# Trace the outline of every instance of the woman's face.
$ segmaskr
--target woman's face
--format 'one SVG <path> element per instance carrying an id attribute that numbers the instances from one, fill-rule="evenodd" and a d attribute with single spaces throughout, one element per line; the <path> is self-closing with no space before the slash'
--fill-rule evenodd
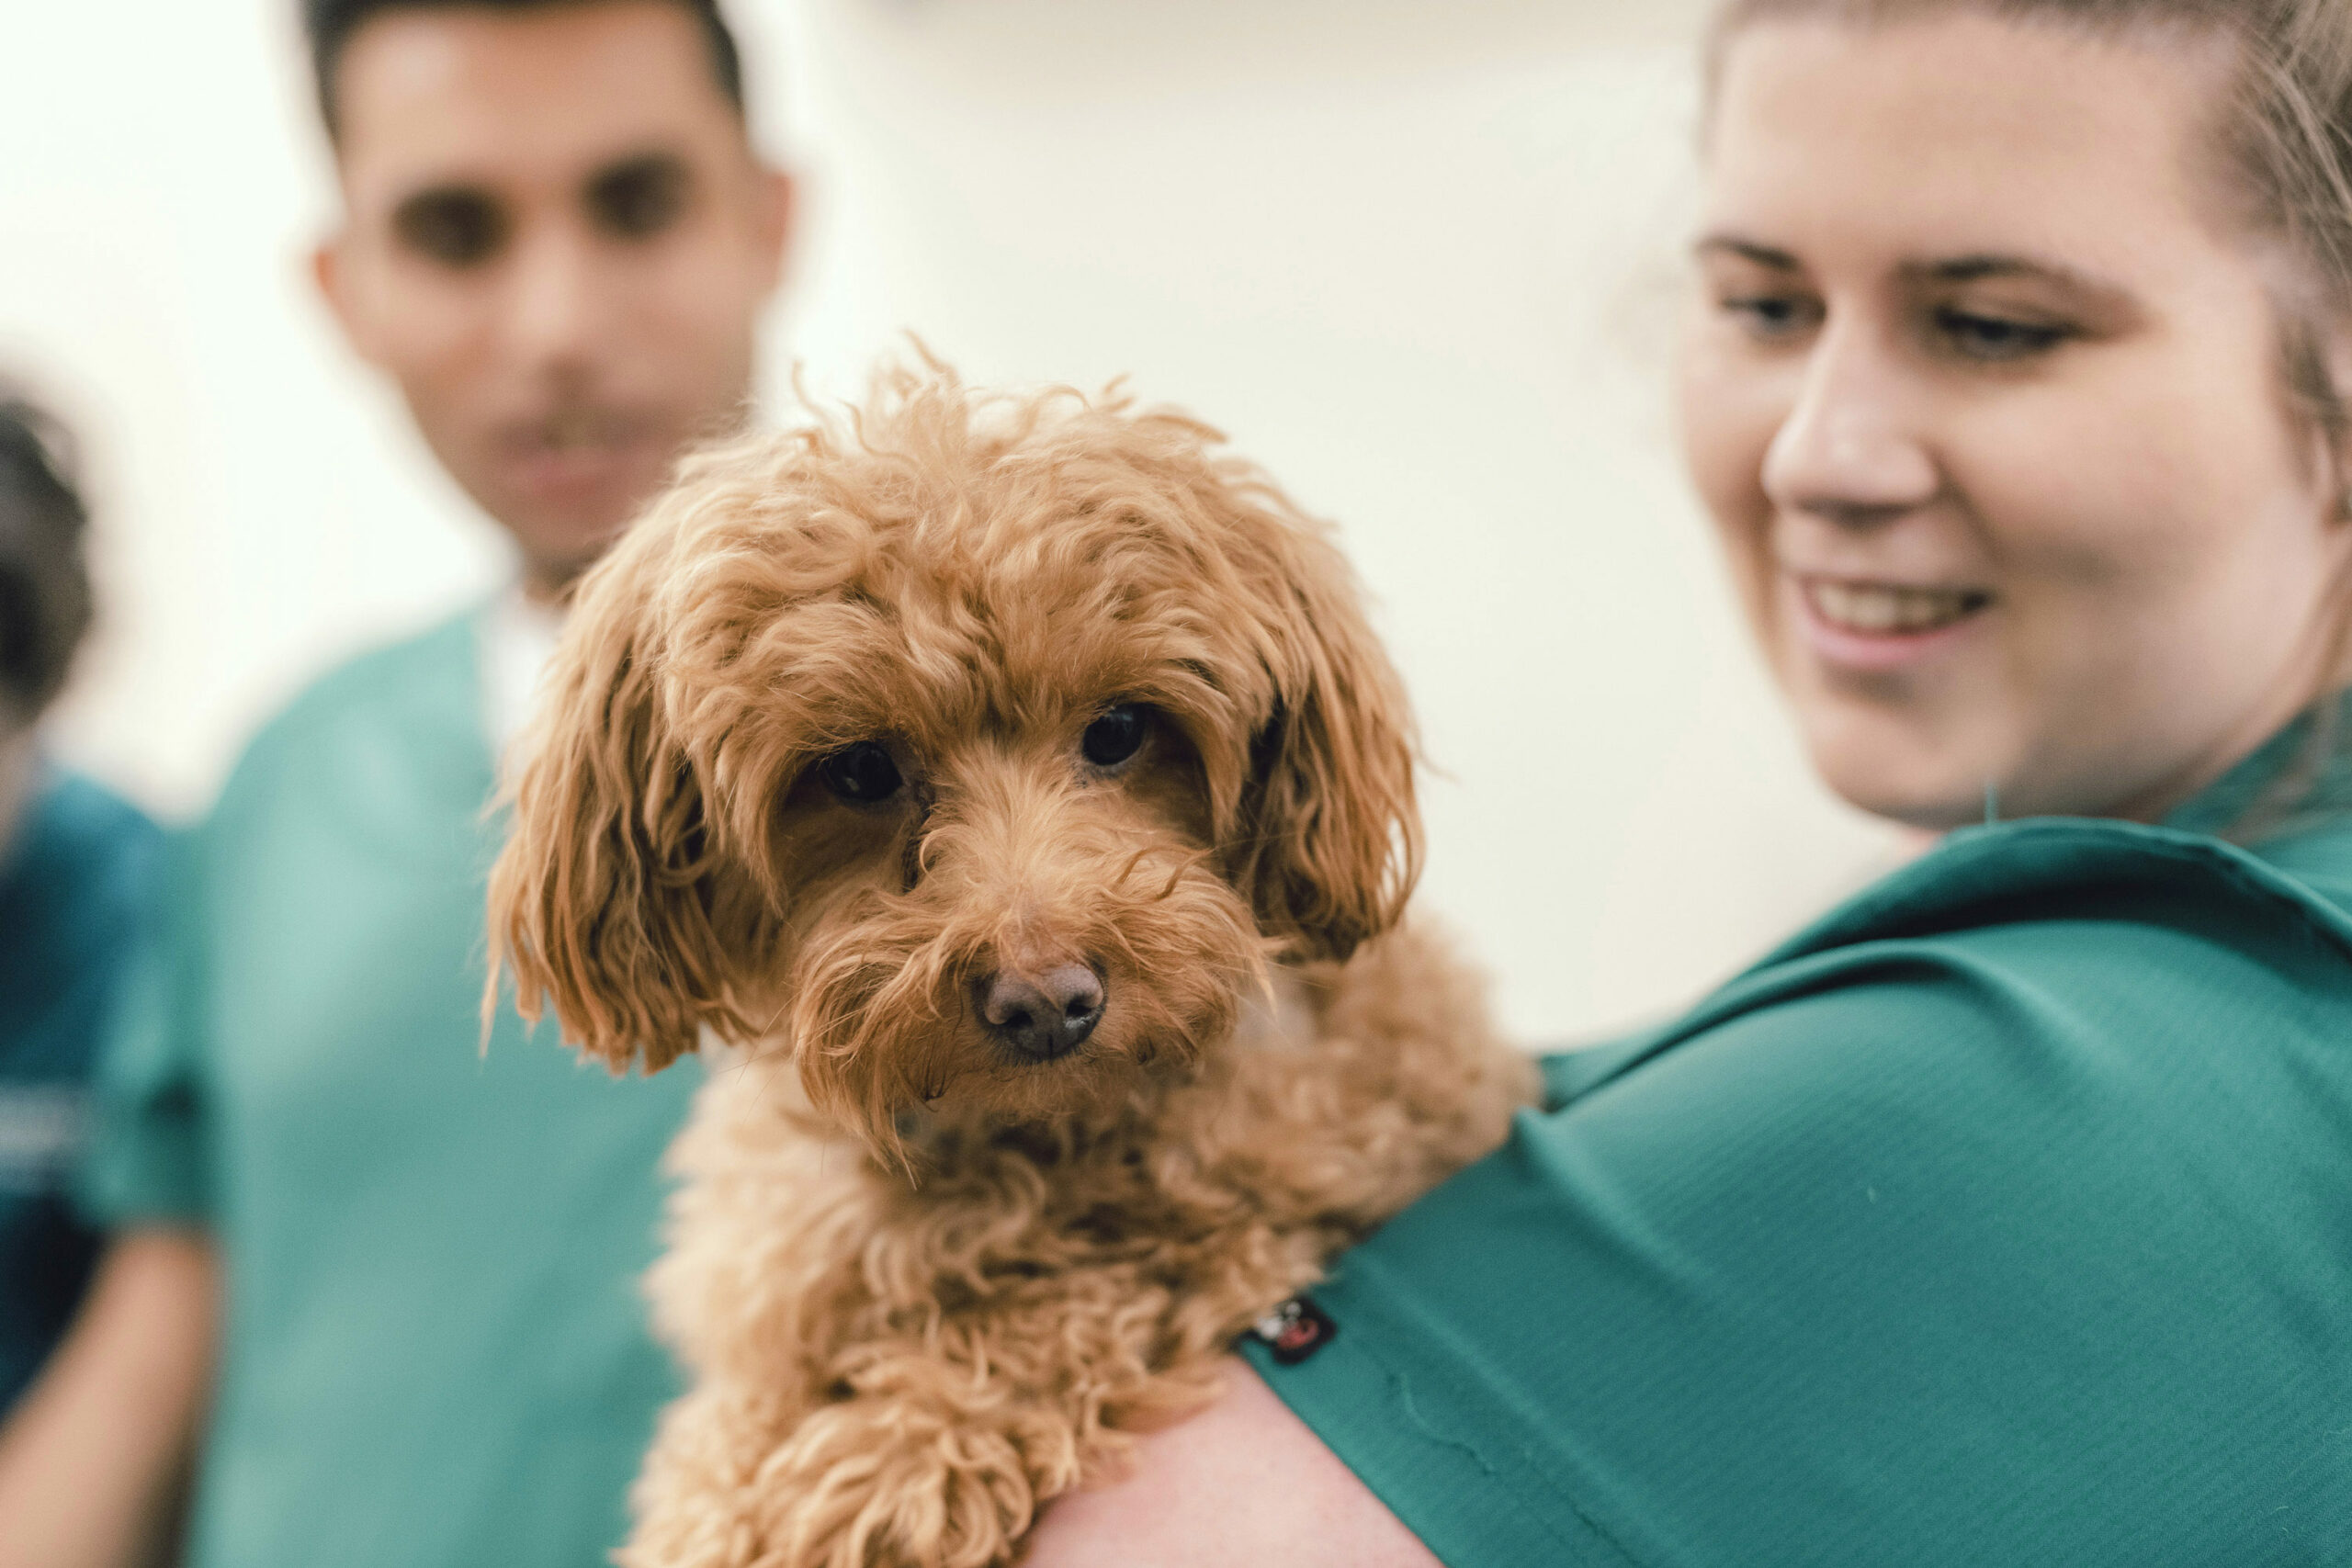
<path id="1" fill-rule="evenodd" d="M 1761 642 L 1826 782 L 1862 808 L 1930 828 L 1979 818 L 1990 786 L 2004 816 L 2056 813 L 2156 818 L 2228 769 L 2319 690 L 2335 577 L 2352 529 L 2338 520 L 2342 473 L 2290 407 L 2272 286 L 2290 276 L 2273 254 L 2222 219 L 2224 179 L 2203 134 L 2226 64 L 2218 48 L 2117 42 L 1962 13 L 1871 28 L 1809 19 L 1753 24 L 1730 43 L 1713 110 L 1698 307 L 1681 358 L 1685 448 Z"/>

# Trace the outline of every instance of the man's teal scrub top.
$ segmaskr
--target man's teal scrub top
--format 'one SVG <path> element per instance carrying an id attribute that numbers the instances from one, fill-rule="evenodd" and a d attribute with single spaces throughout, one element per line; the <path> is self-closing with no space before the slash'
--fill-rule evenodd
<path id="1" fill-rule="evenodd" d="M 1819 921 L 1668 1027 L 1619 1045 L 1548 1060 L 1549 1105 L 1521 1115 L 1508 1144 L 1344 1257 L 1316 1297 L 1337 1334 L 1295 1366 L 1246 1347 L 1269 1382 L 1451 1568 L 2055 1564 L 2157 1568 L 2352 1563 L 2352 818 L 2320 817 L 2245 852 L 2211 836 L 2300 743 L 2290 733 L 2165 828 L 2052 818 L 1962 832 Z"/>
<path id="2" fill-rule="evenodd" d="M 484 975 L 484 879 L 498 840 L 471 616 L 347 665 L 313 686 L 254 741 L 209 818 L 175 842 L 166 935 L 127 1005 L 136 1016 L 105 1066 L 103 1118 L 85 1186 L 95 1207 L 119 1224 L 196 1224 L 214 1235 L 227 1267 L 225 1355 L 204 1450 L 190 1551 L 200 1568 L 591 1568 L 623 1537 L 626 1491 L 675 1374 L 649 1337 L 637 1279 L 654 1255 L 660 1204 L 657 1160 L 682 1118 L 696 1070 L 616 1081 L 503 1015 L 484 1049 L 478 1018 Z"/>

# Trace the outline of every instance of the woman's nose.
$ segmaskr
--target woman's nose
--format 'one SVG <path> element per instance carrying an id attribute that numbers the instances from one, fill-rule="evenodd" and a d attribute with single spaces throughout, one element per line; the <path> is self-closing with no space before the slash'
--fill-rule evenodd
<path id="1" fill-rule="evenodd" d="M 1858 526 L 1883 521 L 1928 502 L 1941 487 L 1941 478 L 1905 371 L 1861 331 L 1834 326 L 1816 341 L 1792 403 L 1768 449 L 1761 476 L 1764 491 L 1775 507 Z"/>

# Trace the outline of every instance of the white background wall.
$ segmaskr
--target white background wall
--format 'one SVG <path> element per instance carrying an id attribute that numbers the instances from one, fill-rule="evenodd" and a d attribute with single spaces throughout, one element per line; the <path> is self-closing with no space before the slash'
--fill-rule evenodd
<path id="1" fill-rule="evenodd" d="M 735 0 L 766 139 L 802 171 L 807 217 L 788 299 L 769 329 L 774 386 L 798 357 L 819 391 L 843 394 L 911 327 L 974 379 L 1131 384 L 1219 423 L 1311 508 L 1340 521 L 1419 703 L 1434 763 L 1426 903 L 1460 927 L 1495 974 L 1508 1025 L 1536 1042 L 1582 1036 L 1681 1001 L 1887 860 L 1890 839 L 1827 800 L 1807 776 L 1748 655 L 1675 458 L 1665 380 L 1692 186 L 1692 0 Z M 345 355 L 303 281 L 301 255 L 332 208 L 287 0 L 132 0 L 118 6 L 22 7 L 0 52 L 0 365 L 33 383 L 84 432 L 99 508 L 106 624 L 53 727 L 56 748 L 170 814 L 200 808 L 253 724 L 329 660 L 484 590 L 505 567 L 499 541 L 431 466 L 391 400 Z"/>

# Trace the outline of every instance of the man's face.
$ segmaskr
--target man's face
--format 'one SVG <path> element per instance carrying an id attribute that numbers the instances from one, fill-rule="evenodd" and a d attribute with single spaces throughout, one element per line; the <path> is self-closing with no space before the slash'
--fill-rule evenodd
<path id="1" fill-rule="evenodd" d="M 594 558 L 660 485 L 681 446 L 736 423 L 751 389 L 756 314 L 776 283 L 788 217 L 788 184 L 752 153 L 740 117 L 716 82 L 702 30 L 685 8 L 666 0 L 597 0 L 511 12 L 457 7 L 390 12 L 361 25 L 336 68 L 345 224 L 316 254 L 317 278 L 356 352 L 396 379 L 427 443 L 460 486 L 518 541 L 532 590 L 557 593 Z"/>

